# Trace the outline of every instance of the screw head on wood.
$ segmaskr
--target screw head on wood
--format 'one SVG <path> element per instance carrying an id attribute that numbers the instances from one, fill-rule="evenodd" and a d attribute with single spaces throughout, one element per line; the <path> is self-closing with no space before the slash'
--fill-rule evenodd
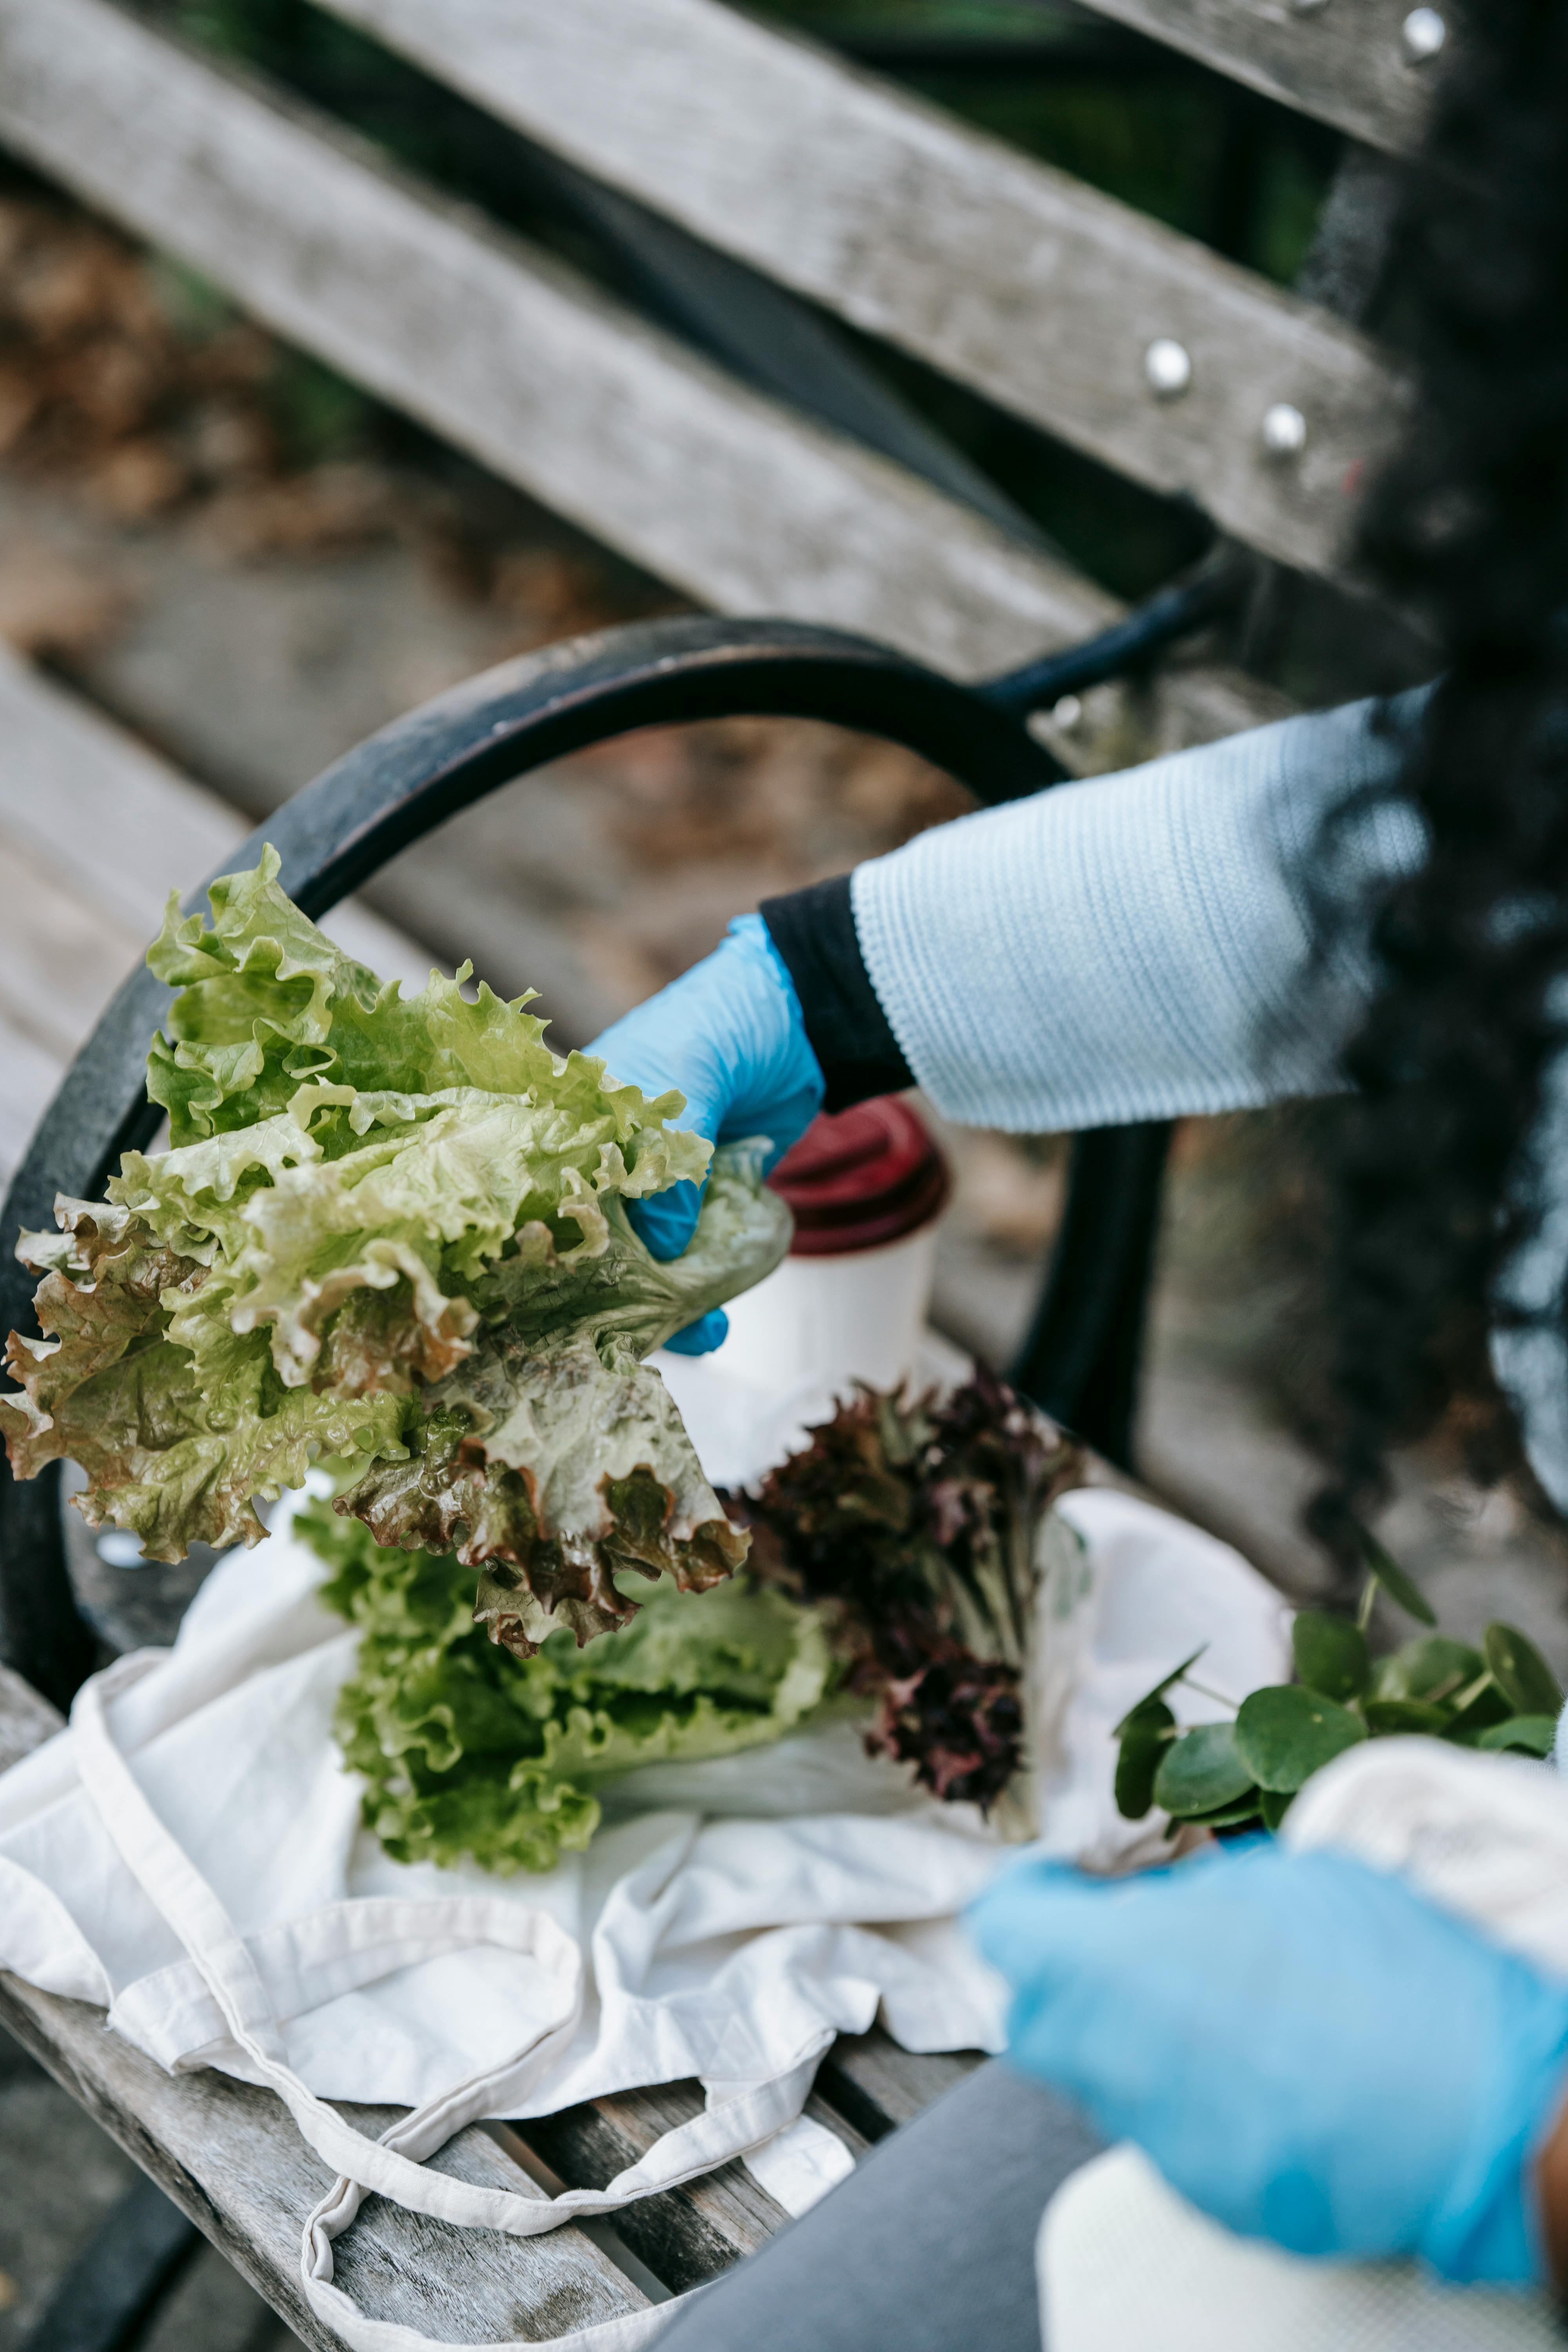
<path id="1" fill-rule="evenodd" d="M 1289 403 L 1278 403 L 1268 408 L 1262 420 L 1261 437 L 1264 449 L 1270 457 L 1282 457 L 1298 455 L 1305 446 L 1308 436 L 1307 424 L 1302 413 Z"/>
<path id="2" fill-rule="evenodd" d="M 1144 355 L 1144 373 L 1148 384 L 1159 398 L 1168 399 L 1178 397 L 1187 390 L 1192 380 L 1193 369 L 1191 358 L 1184 345 L 1172 338 L 1161 337 L 1149 343 Z"/>
<path id="3" fill-rule="evenodd" d="M 1415 66 L 1425 64 L 1437 55 L 1445 46 L 1447 28 L 1443 16 L 1432 6 L 1417 6 L 1404 18 L 1401 33 L 1402 51 L 1406 63 Z"/>

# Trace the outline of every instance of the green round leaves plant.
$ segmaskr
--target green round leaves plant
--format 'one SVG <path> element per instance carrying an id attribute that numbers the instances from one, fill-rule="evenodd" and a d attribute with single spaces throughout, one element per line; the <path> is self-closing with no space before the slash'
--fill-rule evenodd
<path id="1" fill-rule="evenodd" d="M 1238 1753 L 1236 1727 L 1225 1722 L 1194 1727 L 1171 1745 L 1159 1767 L 1153 1784 L 1154 1801 L 1177 1818 L 1213 1813 L 1229 1806 L 1253 1790 L 1255 1777 Z"/>
<path id="2" fill-rule="evenodd" d="M 1300 1685 L 1263 1688 L 1251 1694 L 1239 1709 L 1233 1733 L 1238 1763 L 1260 1788 L 1285 1794 L 1298 1790 L 1310 1776 L 1346 1748 L 1366 1738 L 1367 1727 L 1357 1715 Z"/>
<path id="3" fill-rule="evenodd" d="M 1513 1717 L 1481 1732 L 1475 1742 L 1477 1748 L 1489 1751 L 1511 1751 L 1545 1759 L 1552 1755 L 1555 1742 L 1557 1720 L 1555 1714 Z"/>
<path id="4" fill-rule="evenodd" d="M 1419 1699 L 1400 1698 L 1373 1699 L 1366 1700 L 1362 1712 L 1370 1735 L 1381 1737 L 1416 1734 L 1440 1735 L 1447 1728 L 1452 1712 L 1442 1706 Z"/>
<path id="5" fill-rule="evenodd" d="M 1539 1652 L 1524 1634 L 1506 1623 L 1495 1622 L 1488 1626 L 1483 1640 L 1484 1660 L 1494 1683 L 1518 1715 L 1557 1715 L 1563 1702 L 1554 1676 Z"/>
<path id="6" fill-rule="evenodd" d="M 1415 1700 L 1439 1704 L 1455 1696 L 1489 1670 L 1479 1652 L 1468 1644 L 1437 1633 L 1417 1636 L 1375 1664 L 1371 1687 L 1376 1699 Z"/>
<path id="7" fill-rule="evenodd" d="M 1418 1622 L 1436 1628 L 1436 1619 L 1430 1603 L 1406 1573 L 1391 1557 L 1375 1537 L 1363 1528 L 1361 1538 L 1368 1573 L 1396 1605 Z"/>
<path id="8" fill-rule="evenodd" d="M 1123 1724 L 1115 1776 L 1114 1791 L 1118 1810 L 1127 1820 L 1142 1820 L 1153 1803 L 1156 1775 L 1175 1737 L 1174 1717 L 1169 1706 L 1157 1698 L 1143 1702 Z"/>
<path id="9" fill-rule="evenodd" d="M 1479 1649 L 1435 1631 L 1422 1633 L 1383 1658 L 1371 1658 L 1365 1635 L 1378 1591 L 1426 1626 L 1436 1623 L 1430 1605 L 1398 1564 L 1363 1530 L 1367 1580 L 1355 1621 L 1317 1610 L 1298 1612 L 1291 1626 L 1296 1682 L 1256 1690 L 1240 1703 L 1234 1724 L 1211 1723 L 1180 1735 L 1165 1696 L 1180 1682 L 1205 1692 L 1189 1672 L 1200 1652 L 1165 1676 L 1127 1716 L 1115 1732 L 1121 1744 L 1116 1780 L 1118 1808 L 1129 1818 L 1142 1819 L 1155 1803 L 1178 1822 L 1225 1832 L 1255 1825 L 1276 1831 L 1300 1787 L 1334 1758 L 1369 1738 L 1423 1736 L 1489 1751 L 1541 1759 L 1552 1754 L 1563 1696 L 1551 1666 L 1522 1632 L 1503 1623 L 1488 1626 Z"/>
<path id="10" fill-rule="evenodd" d="M 1365 1635 L 1352 1621 L 1312 1611 L 1304 1611 L 1297 1614 L 1292 1628 L 1292 1647 L 1298 1676 L 1305 1686 L 1334 1701 L 1344 1701 L 1356 1697 L 1367 1687 L 1371 1668 Z"/>

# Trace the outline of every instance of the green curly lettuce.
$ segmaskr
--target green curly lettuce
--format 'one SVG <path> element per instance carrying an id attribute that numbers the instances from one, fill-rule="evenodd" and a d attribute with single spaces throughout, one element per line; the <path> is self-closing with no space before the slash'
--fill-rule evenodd
<path id="1" fill-rule="evenodd" d="M 180 1559 L 193 1540 L 221 1548 L 262 1535 L 254 1503 L 300 1484 L 313 1459 L 359 1459 L 364 1474 L 336 1507 L 367 1517 L 381 1542 L 437 1549 L 488 1572 L 479 1602 L 491 1633 L 524 1657 L 559 1626 L 584 1641 L 636 1613 L 615 1579 L 627 1568 L 700 1590 L 731 1573 L 747 1551 L 705 1479 L 668 1393 L 643 1359 L 675 1330 L 766 1274 L 788 1247 L 788 1212 L 762 1184 L 760 1146 L 711 1147 L 669 1125 L 684 1103 L 616 1084 L 596 1057 L 552 1052 L 541 1020 L 480 987 L 474 1001 L 437 974 L 411 1000 L 342 953 L 285 896 L 270 849 L 256 869 L 213 884 L 211 924 L 171 906 L 148 962 L 177 992 L 149 1059 L 148 1091 L 170 1114 L 170 1150 L 126 1154 L 102 1203 L 60 1201 L 58 1234 L 24 1234 L 18 1254 L 39 1273 L 40 1341 L 12 1335 L 6 1359 L 22 1393 L 0 1398 L 0 1423 L 18 1477 L 68 1455 L 87 1473 L 84 1515 L 134 1530 L 150 1558 Z M 656 1262 L 631 1229 L 626 1202 L 709 1174 L 695 1243 L 679 1261 Z"/>
<path id="2" fill-rule="evenodd" d="M 521 1664 L 503 1658 L 473 1620 L 470 1578 L 454 1555 L 378 1547 L 367 1528 L 313 1503 L 295 1515 L 294 1528 L 334 1570 L 321 1597 L 361 1631 L 355 1672 L 340 1693 L 334 1728 L 346 1762 L 364 1779 L 363 1821 L 395 1861 L 451 1864 L 466 1853 L 493 1872 L 542 1871 L 587 1844 L 601 1818 L 596 1785 L 644 1763 L 711 1757 L 768 1743 L 793 1728 L 828 1695 L 834 1672 L 818 1614 L 742 1576 L 707 1592 L 682 1592 L 668 1574 L 644 1598 L 635 1622 L 579 1651 L 568 1632 L 552 1632 Z"/>

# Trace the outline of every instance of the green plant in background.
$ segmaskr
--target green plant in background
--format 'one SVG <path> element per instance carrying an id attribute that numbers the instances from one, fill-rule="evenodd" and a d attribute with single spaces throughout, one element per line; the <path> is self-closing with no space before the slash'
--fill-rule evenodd
<path id="1" fill-rule="evenodd" d="M 348 455 L 363 443 L 375 411 L 374 404 L 349 381 L 301 352 L 279 349 L 263 389 L 264 402 L 289 462 L 302 468 Z"/>
<path id="2" fill-rule="evenodd" d="M 1545 1758 L 1551 1751 L 1564 1696 L 1549 1665 L 1524 1634 L 1502 1622 L 1488 1625 L 1479 1649 L 1440 1633 L 1428 1601 L 1373 1537 L 1363 1534 L 1368 1575 L 1355 1620 L 1310 1610 L 1297 1613 L 1291 1631 L 1297 1681 L 1254 1690 L 1236 1708 L 1234 1717 L 1180 1731 L 1166 1695 L 1181 1683 L 1231 1706 L 1193 1675 L 1202 1651 L 1191 1654 L 1138 1703 L 1117 1727 L 1116 1802 L 1124 1818 L 1141 1820 L 1158 1805 L 1175 1826 L 1190 1822 L 1218 1831 L 1279 1827 L 1296 1794 L 1312 1775 L 1349 1748 L 1369 1738 L 1417 1733 L 1482 1749 Z M 1380 1588 L 1388 1600 L 1429 1630 L 1375 1660 L 1366 1640 L 1372 1608 Z"/>

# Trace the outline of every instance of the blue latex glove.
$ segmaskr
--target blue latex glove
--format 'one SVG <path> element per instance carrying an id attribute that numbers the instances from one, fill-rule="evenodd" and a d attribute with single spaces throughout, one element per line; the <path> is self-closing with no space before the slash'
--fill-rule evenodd
<path id="1" fill-rule="evenodd" d="M 587 1050 L 605 1058 L 610 1076 L 655 1096 L 675 1087 L 687 1099 L 679 1124 L 717 1142 L 765 1134 L 772 1141 L 769 1168 L 796 1141 L 821 1107 L 825 1080 L 806 1034 L 795 984 L 760 916 L 751 913 L 734 920 L 719 950 L 603 1032 Z M 652 1255 L 666 1260 L 679 1255 L 692 1239 L 702 1188 L 684 1181 L 652 1197 L 627 1202 L 628 1216 Z M 699 1355 L 721 1345 L 729 1326 L 722 1309 L 714 1309 L 666 1342 L 678 1352 Z"/>
<path id="2" fill-rule="evenodd" d="M 1261 1840 L 1251 1849 L 1120 1882 L 1094 1882 L 1058 1865 L 1027 1863 L 1002 1878 L 969 1915 L 982 1950 L 1012 1984 L 1011 2060 L 1074 2096 L 1106 2138 L 1137 2142 L 1180 2194 L 1232 2230 L 1306 2254 L 1373 2259 L 1416 2254 L 1449 2280 L 1530 2284 L 1546 2276 L 1532 2165 L 1568 2087 L 1568 1987 L 1552 1983 L 1393 1877 L 1331 1850 L 1291 1853 Z"/>

